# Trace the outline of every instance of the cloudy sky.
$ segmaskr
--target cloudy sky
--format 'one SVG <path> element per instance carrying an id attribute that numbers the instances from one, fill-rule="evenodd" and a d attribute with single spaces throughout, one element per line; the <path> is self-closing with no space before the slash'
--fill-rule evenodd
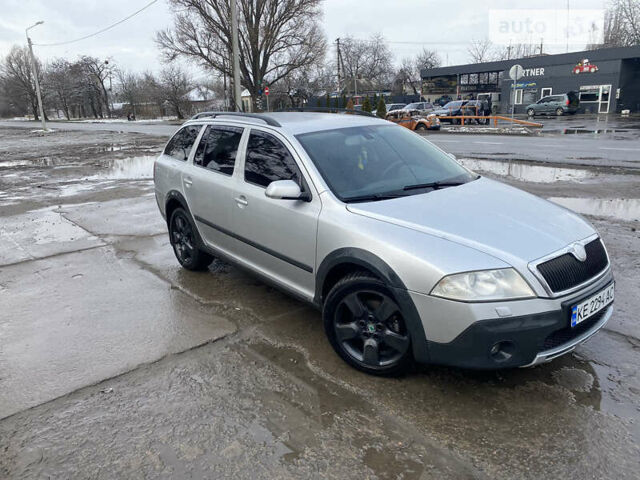
<path id="1" fill-rule="evenodd" d="M 423 45 L 439 52 L 445 63 L 452 64 L 468 63 L 467 47 L 471 39 L 488 37 L 490 10 L 513 8 L 559 9 L 566 11 L 566 0 L 540 0 L 536 2 L 507 0 L 458 0 L 454 2 L 439 0 L 325 0 L 323 25 L 330 43 L 340 36 L 351 35 L 358 38 L 367 38 L 375 33 L 383 34 L 398 62 L 402 57 L 414 55 Z M 53 43 L 71 40 L 90 34 L 127 16 L 147 4 L 151 0 L 0 0 L 0 56 L 6 55 L 12 45 L 25 43 L 25 28 L 39 20 L 46 22 L 31 31 L 32 40 L 37 44 Z M 153 40 L 156 31 L 171 25 L 171 12 L 167 0 L 159 0 L 143 12 L 111 30 L 89 39 L 61 46 L 36 46 L 36 54 L 44 60 L 60 56 L 71 58 L 84 54 L 100 57 L 113 57 L 117 64 L 133 70 L 158 70 L 161 66 L 157 49 Z M 581 9 L 602 9 L 607 0 L 569 0 L 569 6 L 574 11 Z M 545 41 L 545 52 L 550 53 L 565 52 L 565 44 L 549 45 L 550 41 Z M 569 49 L 579 51 L 585 44 L 574 44 Z"/>

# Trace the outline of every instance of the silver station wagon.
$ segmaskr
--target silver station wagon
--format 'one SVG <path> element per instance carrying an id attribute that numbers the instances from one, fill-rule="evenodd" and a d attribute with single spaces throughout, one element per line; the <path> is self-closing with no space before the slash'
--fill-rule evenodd
<path id="1" fill-rule="evenodd" d="M 420 135 L 386 121 L 368 116 L 304 112 L 253 114 L 212 112 L 193 117 L 177 131 L 155 163 L 154 173 L 156 201 L 168 225 L 171 245 L 180 264 L 189 270 L 206 270 L 214 256 L 232 262 L 321 310 L 326 334 L 335 351 L 350 365 L 372 374 L 393 374 L 403 371 L 412 361 L 488 369 L 536 365 L 569 352 L 602 328 L 612 315 L 614 284 L 607 252 L 594 226 L 573 212 L 515 188 L 473 173 Z"/>

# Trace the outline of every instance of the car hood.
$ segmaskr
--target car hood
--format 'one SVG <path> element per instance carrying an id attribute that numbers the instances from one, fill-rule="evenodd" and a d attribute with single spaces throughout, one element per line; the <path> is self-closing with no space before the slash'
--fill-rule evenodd
<path id="1" fill-rule="evenodd" d="M 583 239 L 596 232 L 587 221 L 569 210 L 513 187 L 483 177 L 477 180 L 462 185 L 384 201 L 348 204 L 347 208 L 350 212 L 443 238 L 484 252 L 511 264 L 531 261 L 552 253 L 575 241 Z"/>

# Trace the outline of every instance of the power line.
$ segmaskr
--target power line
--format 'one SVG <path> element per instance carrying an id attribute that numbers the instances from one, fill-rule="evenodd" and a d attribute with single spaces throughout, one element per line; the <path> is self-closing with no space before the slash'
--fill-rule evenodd
<path id="1" fill-rule="evenodd" d="M 153 0 L 135 12 L 124 18 L 98 31 L 88 35 L 72 40 L 62 42 L 46 44 L 38 44 L 34 43 L 33 45 L 38 46 L 58 46 L 73 43 L 90 38 L 97 35 L 109 30 L 133 17 L 149 7 L 159 0 Z"/>

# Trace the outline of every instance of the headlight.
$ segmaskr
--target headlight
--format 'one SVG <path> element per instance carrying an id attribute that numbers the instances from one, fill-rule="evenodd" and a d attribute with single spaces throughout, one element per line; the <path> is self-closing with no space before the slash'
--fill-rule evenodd
<path id="1" fill-rule="evenodd" d="M 516 270 L 512 268 L 488 270 L 454 274 L 443 277 L 433 289 L 431 295 L 454 300 L 474 302 L 483 301 L 530 298 L 535 296 L 533 290 Z"/>

